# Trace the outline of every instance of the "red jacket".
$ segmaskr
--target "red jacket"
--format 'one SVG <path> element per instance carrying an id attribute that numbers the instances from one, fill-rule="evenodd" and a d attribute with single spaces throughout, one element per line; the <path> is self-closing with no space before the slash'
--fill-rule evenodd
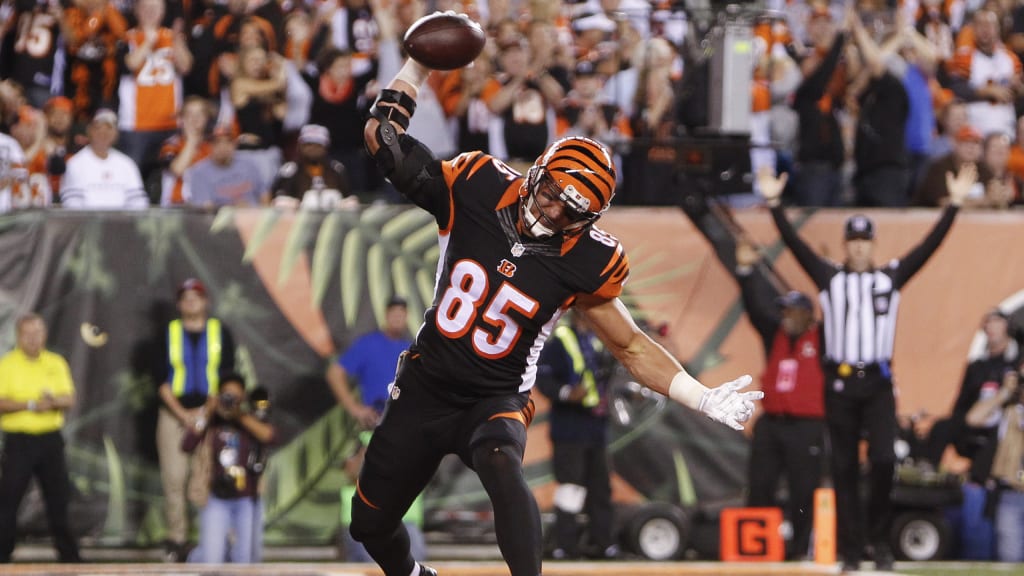
<path id="1" fill-rule="evenodd" d="M 765 371 L 762 376 L 762 389 L 765 395 L 762 403 L 765 414 L 812 418 L 824 418 L 824 376 L 820 362 L 821 352 L 819 332 L 816 328 L 809 329 L 794 341 L 780 328 L 775 335 Z"/>

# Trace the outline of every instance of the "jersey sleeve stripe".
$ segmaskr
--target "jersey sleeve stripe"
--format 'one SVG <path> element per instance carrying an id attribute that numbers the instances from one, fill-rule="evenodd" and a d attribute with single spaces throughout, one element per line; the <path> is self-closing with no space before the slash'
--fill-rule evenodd
<path id="1" fill-rule="evenodd" d="M 601 275 L 602 276 L 606 275 L 608 272 L 620 264 L 625 257 L 624 251 L 621 244 L 617 244 L 615 252 L 604 269 L 602 270 Z"/>

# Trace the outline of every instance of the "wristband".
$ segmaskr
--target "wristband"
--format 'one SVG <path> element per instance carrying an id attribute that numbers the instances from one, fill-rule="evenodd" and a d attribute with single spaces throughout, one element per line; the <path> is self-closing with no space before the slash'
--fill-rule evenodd
<path id="1" fill-rule="evenodd" d="M 688 407 L 695 409 L 699 409 L 703 396 L 709 389 L 695 379 L 684 371 L 679 371 L 673 378 L 669 387 L 669 392 L 668 396 L 675 401 Z"/>
<path id="2" fill-rule="evenodd" d="M 430 69 L 426 68 L 412 59 L 408 59 L 400 70 L 392 80 L 396 81 L 400 80 L 410 85 L 418 91 L 419 87 L 425 82 L 430 73 Z"/>

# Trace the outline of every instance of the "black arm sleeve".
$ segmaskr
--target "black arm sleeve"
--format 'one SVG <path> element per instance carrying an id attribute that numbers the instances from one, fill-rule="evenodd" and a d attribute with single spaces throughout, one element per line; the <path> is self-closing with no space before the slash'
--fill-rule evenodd
<path id="1" fill-rule="evenodd" d="M 406 134 L 400 134 L 397 141 L 404 157 L 396 163 L 390 151 L 382 142 L 374 158 L 383 173 L 408 200 L 431 213 L 442 228 L 446 227 L 450 221 L 451 209 L 449 189 L 445 180 L 440 160 L 436 159 L 428 148 L 413 137 Z"/>
<path id="2" fill-rule="evenodd" d="M 838 33 L 828 53 L 815 70 L 810 73 L 799 86 L 794 96 L 794 106 L 816 102 L 822 98 L 830 80 L 837 67 L 845 42 L 845 34 Z"/>
<path id="3" fill-rule="evenodd" d="M 893 275 L 894 288 L 898 289 L 905 285 L 913 275 L 917 273 L 940 246 L 951 227 L 959 208 L 950 204 L 945 209 L 941 218 L 922 242 L 897 262 Z"/>
<path id="4" fill-rule="evenodd" d="M 803 241 L 787 219 L 781 206 L 771 208 L 771 214 L 782 239 L 804 270 L 808 274 L 819 290 L 826 289 L 832 276 L 833 267 L 828 261 L 815 254 L 811 248 Z"/>
<path id="5" fill-rule="evenodd" d="M 965 420 L 966 414 L 977 401 L 980 395 L 981 377 L 977 372 L 977 364 L 971 363 L 966 368 L 960 389 L 952 411 L 951 419 L 963 423 Z"/>
<path id="6" fill-rule="evenodd" d="M 770 350 L 773 340 L 781 322 L 781 316 L 775 301 L 778 295 L 768 282 L 755 270 L 749 273 L 736 275 L 740 287 L 744 307 L 750 321 L 761 338 L 767 355 Z"/>

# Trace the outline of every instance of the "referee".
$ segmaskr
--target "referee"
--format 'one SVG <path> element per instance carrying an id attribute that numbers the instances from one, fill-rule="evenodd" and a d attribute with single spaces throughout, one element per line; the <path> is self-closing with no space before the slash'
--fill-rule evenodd
<path id="1" fill-rule="evenodd" d="M 61 432 L 64 422 L 64 412 L 74 405 L 74 390 L 68 364 L 60 355 L 46 350 L 46 324 L 39 315 L 29 314 L 18 319 L 16 326 L 17 348 L 0 358 L 0 427 L 4 434 L 3 456 L 0 465 L 0 564 L 10 562 L 15 545 L 17 511 L 31 479 L 36 477 L 44 498 L 50 531 L 61 562 L 80 562 L 78 546 L 71 532 L 68 513 L 70 487 Z"/>
<path id="2" fill-rule="evenodd" d="M 867 534 L 873 547 L 877 570 L 892 569 L 893 557 L 887 541 L 891 523 L 890 500 L 895 465 L 894 444 L 897 429 L 891 367 L 896 319 L 902 288 L 937 249 L 950 229 L 959 207 L 976 181 L 977 169 L 971 166 L 946 177 L 950 200 L 939 221 L 921 244 L 902 257 L 877 268 L 873 263 L 875 229 L 873 222 L 865 215 L 854 215 L 847 220 L 844 232 L 846 259 L 843 264 L 836 264 L 817 255 L 798 235 L 786 218 L 779 202 L 787 175 L 777 178 L 769 170 L 758 174 L 759 185 L 784 242 L 818 288 L 823 317 L 826 422 L 832 446 L 831 464 L 837 502 L 838 550 L 843 559 L 843 571 L 858 569 L 865 542 L 860 516 L 858 444 L 863 432 L 868 434 L 871 494 L 867 512 Z"/>

